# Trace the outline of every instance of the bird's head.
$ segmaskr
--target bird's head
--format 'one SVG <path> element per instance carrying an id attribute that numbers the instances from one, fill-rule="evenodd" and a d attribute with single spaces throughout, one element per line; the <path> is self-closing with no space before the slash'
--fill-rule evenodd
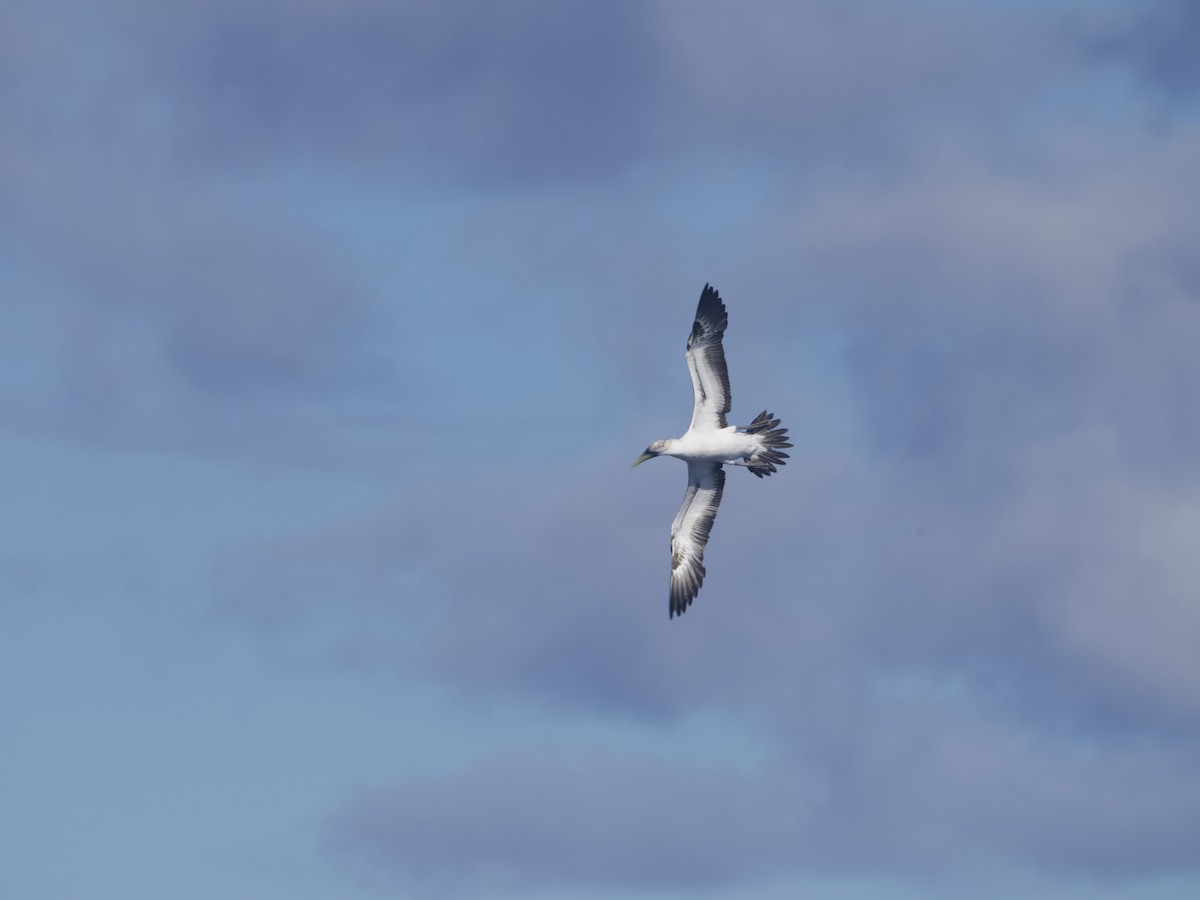
<path id="1" fill-rule="evenodd" d="M 645 461 L 660 455 L 666 449 L 666 441 L 656 441 L 648 446 L 644 452 L 633 462 L 631 467 L 635 467 Z"/>

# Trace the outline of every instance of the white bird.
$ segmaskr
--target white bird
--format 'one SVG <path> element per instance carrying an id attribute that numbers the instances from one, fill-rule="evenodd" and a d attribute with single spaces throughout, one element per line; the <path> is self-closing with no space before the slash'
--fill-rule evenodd
<path id="1" fill-rule="evenodd" d="M 726 310 L 717 290 L 705 284 L 687 344 L 686 357 L 694 392 L 694 409 L 690 427 L 682 437 L 655 441 L 633 462 L 633 467 L 656 456 L 671 456 L 688 462 L 688 486 L 671 530 L 671 567 L 669 617 L 683 613 L 699 592 L 705 573 L 703 555 L 723 492 L 725 474 L 722 465 L 743 466 L 759 478 L 774 473 L 788 456 L 787 430 L 771 412 L 763 411 L 746 427 L 728 426 L 725 418 L 731 407 L 731 393 L 722 342 L 728 320 Z"/>

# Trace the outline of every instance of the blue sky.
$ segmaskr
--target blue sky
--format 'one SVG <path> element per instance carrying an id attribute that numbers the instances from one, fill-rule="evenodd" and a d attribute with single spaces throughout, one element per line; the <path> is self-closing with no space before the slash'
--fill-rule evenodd
<path id="1" fill-rule="evenodd" d="M 758 3 L 179 2 L 17 2 L 0 11 L 0 430 L 0 802 L 0 894 L 24 898 L 582 898 L 586 900 L 1025 897 L 1178 900 L 1200 889 L 1200 418 L 1194 408 L 1200 369 L 1199 13 L 1185 0 L 1027 3 L 868 0 Z M 627 468 L 648 441 L 682 432 L 691 406 L 682 346 L 703 283 L 719 287 L 731 312 L 726 344 L 738 423 L 769 407 L 793 430 L 792 462 L 769 481 L 731 473 L 700 598 L 684 618 L 667 621 L 667 535 L 685 480 L 673 460 Z"/>

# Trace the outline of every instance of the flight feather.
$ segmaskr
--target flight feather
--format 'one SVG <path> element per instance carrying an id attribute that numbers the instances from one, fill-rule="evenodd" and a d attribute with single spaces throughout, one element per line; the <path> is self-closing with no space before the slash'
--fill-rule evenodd
<path id="1" fill-rule="evenodd" d="M 705 575 L 703 554 L 722 497 L 726 474 L 718 463 L 688 463 L 688 486 L 671 530 L 670 617 L 684 612 L 698 593 Z"/>
<path id="2" fill-rule="evenodd" d="M 691 428 L 695 430 L 713 430 L 726 427 L 726 414 L 731 410 L 731 391 L 722 340 L 728 321 L 726 310 L 717 290 L 706 284 L 699 301 L 695 318 L 687 344 L 686 356 L 694 394 L 694 406 Z"/>

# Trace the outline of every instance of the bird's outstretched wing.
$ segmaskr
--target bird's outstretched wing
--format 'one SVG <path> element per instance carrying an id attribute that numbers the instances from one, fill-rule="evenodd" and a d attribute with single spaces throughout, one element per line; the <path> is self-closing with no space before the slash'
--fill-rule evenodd
<path id="1" fill-rule="evenodd" d="M 722 497 L 725 475 L 720 463 L 688 463 L 688 486 L 671 530 L 671 565 L 669 617 L 683 613 L 691 603 L 701 587 L 705 574 L 703 554 Z"/>
<path id="2" fill-rule="evenodd" d="M 706 283 L 698 304 L 696 315 L 687 344 L 686 357 L 694 391 L 694 408 L 691 426 L 692 430 L 713 430 L 726 427 L 726 415 L 731 409 L 731 393 L 722 340 L 728 321 L 726 310 L 717 291 Z"/>

